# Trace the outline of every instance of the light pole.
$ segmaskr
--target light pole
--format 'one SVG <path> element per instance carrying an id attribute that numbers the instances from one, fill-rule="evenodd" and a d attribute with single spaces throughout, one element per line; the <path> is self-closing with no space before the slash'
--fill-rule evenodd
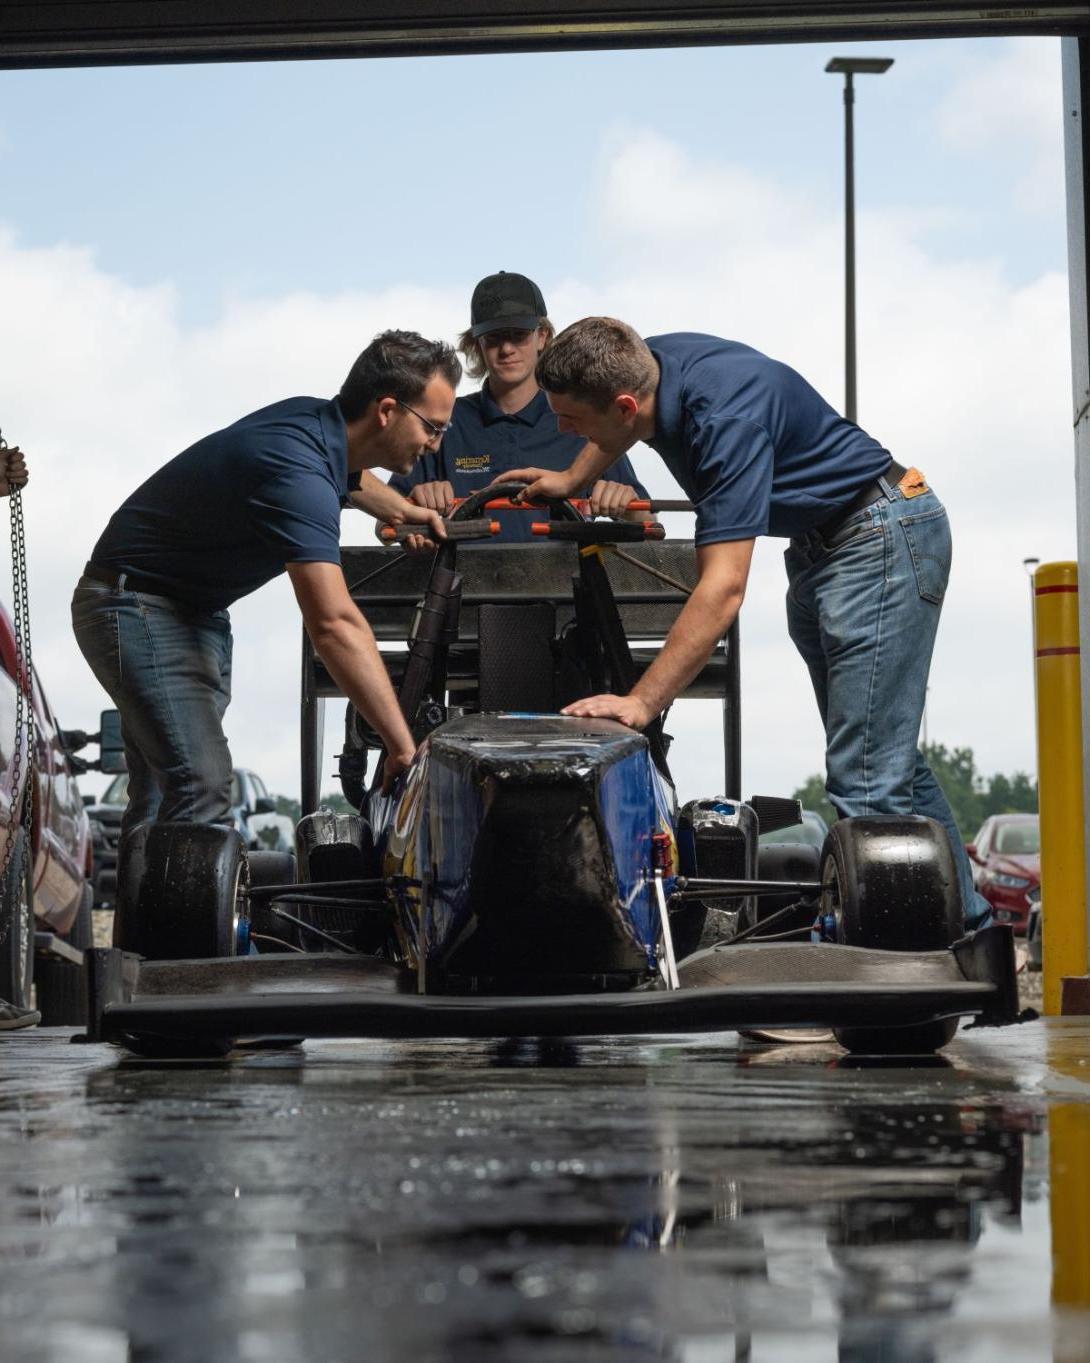
<path id="1" fill-rule="evenodd" d="M 845 417 L 854 422 L 857 418 L 856 373 L 855 270 L 854 176 L 853 75 L 858 74 L 883 74 L 893 65 L 893 58 L 833 57 L 824 68 L 827 73 L 844 74 L 845 148 Z"/>

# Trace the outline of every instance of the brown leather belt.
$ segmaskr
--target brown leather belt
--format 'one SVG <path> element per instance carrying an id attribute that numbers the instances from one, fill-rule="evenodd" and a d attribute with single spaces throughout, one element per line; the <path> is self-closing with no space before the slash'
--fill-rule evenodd
<path id="1" fill-rule="evenodd" d="M 163 585 L 137 574 L 105 567 L 89 560 L 84 566 L 83 575 L 112 589 L 140 592 L 168 597 L 172 594 L 164 589 Z"/>
<path id="2" fill-rule="evenodd" d="M 833 534 L 853 516 L 888 494 L 879 479 L 875 479 L 860 489 L 848 504 L 836 511 L 815 529 L 825 538 Z M 880 477 L 888 484 L 896 486 L 908 470 L 892 459 L 886 469 Z"/>

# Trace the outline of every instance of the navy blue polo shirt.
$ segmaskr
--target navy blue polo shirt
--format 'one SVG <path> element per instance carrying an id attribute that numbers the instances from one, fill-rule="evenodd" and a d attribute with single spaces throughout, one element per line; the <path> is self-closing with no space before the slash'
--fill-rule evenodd
<path id="1" fill-rule="evenodd" d="M 406 496 L 416 483 L 449 481 L 456 497 L 463 498 L 492 483 L 507 470 L 532 466 L 558 471 L 569 468 L 586 443 L 582 437 L 559 432 L 557 419 L 542 390 L 516 414 L 503 413 L 484 386 L 479 392 L 457 398 L 450 427 L 437 453 L 428 453 L 421 458 L 410 475 L 392 477 L 389 484 Z M 532 513 L 500 512 L 497 517 L 501 523 L 501 537 L 508 542 L 531 540 Z M 602 475 L 605 479 L 631 485 L 645 499 L 648 494 L 637 479 L 628 457 L 621 457 Z"/>
<path id="2" fill-rule="evenodd" d="M 796 371 L 742 344 L 702 334 L 680 333 L 647 338 L 647 343 L 660 367 L 655 436 L 647 442 L 658 452 L 697 509 L 695 540 L 700 544 L 746 539 L 760 535 L 789 537 L 816 527 L 887 469 L 891 454 L 864 431 L 838 414 Z"/>
<path id="3" fill-rule="evenodd" d="M 223 609 L 281 573 L 290 562 L 339 562 L 340 504 L 347 491 L 347 434 L 338 401 L 299 396 L 268 406 L 196 442 L 157 471 L 129 497 L 113 515 L 91 556 L 95 563 L 147 579 L 165 595 L 207 612 Z"/>

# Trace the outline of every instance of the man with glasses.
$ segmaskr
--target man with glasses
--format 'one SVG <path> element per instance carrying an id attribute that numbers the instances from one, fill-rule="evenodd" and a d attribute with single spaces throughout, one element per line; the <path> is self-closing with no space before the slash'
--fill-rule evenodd
<path id="1" fill-rule="evenodd" d="M 527 465 L 559 470 L 569 467 L 585 445 L 581 437 L 563 433 L 534 377 L 536 363 L 554 335 L 540 288 L 524 275 L 503 271 L 480 280 L 472 294 L 470 325 L 457 342 L 469 377 L 485 379 L 480 391 L 457 398 L 450 427 L 440 448 L 428 452 L 408 475 L 391 478 L 390 485 L 421 507 L 448 515 L 455 502 L 503 478 L 506 471 Z M 578 495 L 589 495 L 597 514 L 623 517 L 633 497 L 647 497 L 626 455 L 612 463 L 592 486 L 579 490 Z M 530 540 L 533 516 L 521 512 L 500 512 L 501 538 L 509 542 Z"/>
<path id="2" fill-rule="evenodd" d="M 72 601 L 73 626 L 81 651 L 120 712 L 129 776 L 129 802 L 122 824 L 121 861 L 129 831 L 150 820 L 229 823 L 232 764 L 221 722 L 231 694 L 230 604 L 287 570 L 312 643 L 338 685 L 381 737 L 387 753 L 385 776 L 388 785 L 409 764 L 416 750 L 370 628 L 350 597 L 340 565 L 339 530 L 341 508 L 349 503 L 393 524 L 419 524 L 441 539 L 445 531 L 438 513 L 410 503 L 370 471 L 379 467 L 404 476 L 441 438 L 451 414 L 462 368 L 452 348 L 410 332 L 391 331 L 378 336 L 356 359 L 336 399 L 293 398 L 268 406 L 199 441 L 154 473 L 114 514 L 93 551 Z"/>

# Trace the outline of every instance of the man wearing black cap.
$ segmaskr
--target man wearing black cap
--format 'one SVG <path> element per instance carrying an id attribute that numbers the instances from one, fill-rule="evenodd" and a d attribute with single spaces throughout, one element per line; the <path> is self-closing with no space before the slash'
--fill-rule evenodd
<path id="1" fill-rule="evenodd" d="M 555 334 L 539 287 L 523 274 L 501 271 L 478 282 L 471 299 L 471 325 L 458 340 L 468 376 L 486 380 L 479 392 L 457 398 L 450 427 L 439 449 L 426 454 L 409 475 L 391 478 L 390 485 L 422 507 L 448 514 L 456 501 L 501 479 L 508 470 L 528 465 L 557 470 L 568 468 L 586 443 L 580 436 L 560 432 L 556 419 L 534 377 L 535 364 Z M 608 466 L 594 485 L 578 492 L 590 496 L 596 514 L 624 516 L 627 503 L 635 496 L 647 498 L 626 455 Z M 530 540 L 531 515 L 499 512 L 502 538 L 509 542 Z"/>

